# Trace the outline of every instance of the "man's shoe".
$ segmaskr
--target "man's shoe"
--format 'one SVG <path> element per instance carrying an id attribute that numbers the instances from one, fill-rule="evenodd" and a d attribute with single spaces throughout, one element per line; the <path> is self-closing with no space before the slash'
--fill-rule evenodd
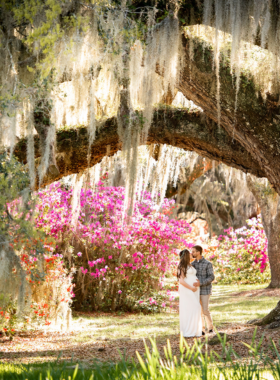
<path id="1" fill-rule="evenodd" d="M 202 336 L 205 336 L 205 332 L 203 330 L 202 332 Z"/>

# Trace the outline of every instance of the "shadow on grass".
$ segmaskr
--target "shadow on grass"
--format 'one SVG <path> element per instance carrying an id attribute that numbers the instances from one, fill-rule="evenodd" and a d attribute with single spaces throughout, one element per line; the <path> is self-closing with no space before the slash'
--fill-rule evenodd
<path id="1" fill-rule="evenodd" d="M 53 350 L 23 350 L 20 352 L 11 349 L 9 352 L 1 352 L 0 357 L 0 361 L 11 363 L 36 363 L 45 361 L 54 362 L 59 357 L 58 361 L 63 361 L 71 363 L 76 362 L 84 363 L 84 366 L 97 361 L 104 362 L 119 362 L 121 355 L 125 354 L 129 360 L 136 359 L 136 350 L 142 355 L 145 351 L 145 345 L 142 338 L 120 338 L 112 340 L 105 340 L 90 342 L 83 342 L 74 346 L 70 344 L 66 347 Z M 255 330 L 255 326 L 244 326 L 241 328 L 228 332 L 224 330 L 227 335 L 228 342 L 232 345 L 237 354 L 244 360 L 249 358 L 250 354 L 244 343 L 250 344 Z M 180 338 L 178 334 L 162 335 L 156 339 L 160 355 L 164 358 L 164 347 L 167 343 L 167 339 L 169 339 L 173 354 L 177 356 L 180 355 Z M 266 336 L 261 345 L 264 352 L 268 352 L 271 345 L 271 336 L 279 350 L 280 331 L 276 332 L 267 331 L 262 328 L 258 328 L 256 335 L 256 342 L 260 342 L 263 334 Z M 205 344 L 205 337 L 197 339 L 191 338 L 185 339 L 190 347 L 196 344 L 197 341 Z M 223 346 L 219 343 L 208 347 L 220 353 Z M 150 344 L 147 338 L 147 344 L 149 348 Z M 209 335 L 210 340 L 214 334 Z"/>

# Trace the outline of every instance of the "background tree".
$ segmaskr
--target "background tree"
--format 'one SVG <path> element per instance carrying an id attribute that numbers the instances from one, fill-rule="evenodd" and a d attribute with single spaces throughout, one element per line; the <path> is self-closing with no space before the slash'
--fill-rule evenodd
<path id="1" fill-rule="evenodd" d="M 269 287 L 274 288 L 279 288 L 280 286 L 280 213 L 280 200 L 279 196 L 271 187 L 268 181 L 254 178 L 247 176 L 247 180 L 248 186 L 254 195 L 260 207 L 263 225 L 264 227 L 268 242 L 268 253 L 271 271 L 271 282 Z"/>

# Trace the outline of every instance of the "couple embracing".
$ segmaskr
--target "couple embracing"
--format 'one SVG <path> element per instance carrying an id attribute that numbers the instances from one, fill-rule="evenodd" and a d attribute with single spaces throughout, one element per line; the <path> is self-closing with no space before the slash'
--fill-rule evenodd
<path id="1" fill-rule="evenodd" d="M 202 256 L 202 247 L 197 245 L 193 247 L 191 253 L 186 249 L 180 252 L 180 261 L 178 267 L 177 275 L 179 282 L 179 303 L 180 325 L 180 331 L 184 337 L 197 337 L 206 334 L 205 317 L 207 328 L 209 333 L 213 332 L 213 324 L 211 315 L 209 309 L 209 301 L 212 290 L 212 283 L 215 277 L 214 278 L 213 265 Z M 191 263 L 192 258 L 196 259 Z"/>

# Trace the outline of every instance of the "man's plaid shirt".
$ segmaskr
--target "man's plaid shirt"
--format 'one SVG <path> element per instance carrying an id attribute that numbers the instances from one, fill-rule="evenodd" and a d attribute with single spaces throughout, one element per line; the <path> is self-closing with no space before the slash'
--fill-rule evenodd
<path id="1" fill-rule="evenodd" d="M 197 272 L 196 275 L 200 282 L 200 295 L 207 295 L 212 294 L 212 284 L 211 284 L 215 278 L 212 264 L 203 257 L 202 258 L 202 259 L 198 261 L 196 260 L 192 262 L 193 267 L 195 268 Z"/>

